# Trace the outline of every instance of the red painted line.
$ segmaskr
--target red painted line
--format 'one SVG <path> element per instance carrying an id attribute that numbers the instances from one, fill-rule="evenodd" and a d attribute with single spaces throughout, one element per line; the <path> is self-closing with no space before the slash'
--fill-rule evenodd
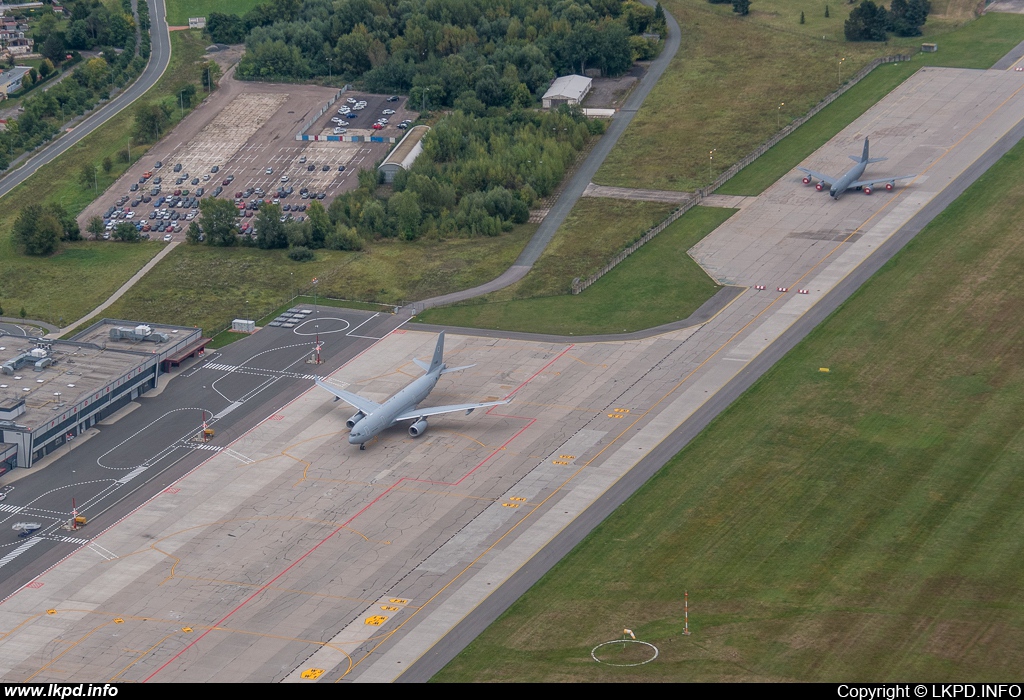
<path id="1" fill-rule="evenodd" d="M 366 505 L 282 571 L 255 591 L 247 598 L 227 613 L 213 625 L 143 680 L 143 684 L 150 680 L 226 621 L 255 598 L 260 595 L 282 577 L 307 558 L 321 546 L 345 528 L 404 481 L 454 486 L 460 483 L 476 471 L 536 422 L 536 418 L 528 418 L 520 416 L 507 416 L 530 421 L 458 480 L 454 482 L 442 482 L 402 477 Z M 525 386 L 573 348 L 571 344 L 507 395 L 513 395 Z"/>

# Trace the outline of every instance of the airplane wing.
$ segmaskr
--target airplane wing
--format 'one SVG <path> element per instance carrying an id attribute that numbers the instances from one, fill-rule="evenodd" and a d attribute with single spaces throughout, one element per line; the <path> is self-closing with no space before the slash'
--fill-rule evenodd
<path id="1" fill-rule="evenodd" d="M 824 174 L 807 168 L 799 167 L 797 169 L 818 179 L 828 184 L 831 184 L 835 182 L 835 179 L 830 176 Z"/>
<path id="2" fill-rule="evenodd" d="M 902 175 L 900 176 L 896 176 L 884 177 L 867 180 L 862 180 L 854 182 L 849 185 L 849 188 L 854 188 L 874 185 L 880 183 L 893 182 L 897 180 L 917 177 L 917 175 Z"/>
<path id="3" fill-rule="evenodd" d="M 476 409 L 499 405 L 504 405 L 510 403 L 511 399 L 498 401 L 481 403 L 474 403 L 410 409 L 399 415 L 394 419 L 395 421 L 406 420 L 410 420 L 448 413 L 464 411 L 469 413 Z"/>
<path id="4" fill-rule="evenodd" d="M 356 394 L 334 387 L 317 378 L 314 383 L 326 390 L 355 408 L 367 414 L 380 408 L 380 405 L 368 399 L 361 397 Z"/>

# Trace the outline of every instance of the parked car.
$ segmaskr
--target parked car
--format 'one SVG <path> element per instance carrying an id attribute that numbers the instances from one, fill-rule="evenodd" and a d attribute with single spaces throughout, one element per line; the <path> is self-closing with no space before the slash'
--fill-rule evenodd
<path id="1" fill-rule="evenodd" d="M 338 172 L 344 172 L 346 168 L 347 167 L 343 165 L 339 165 L 338 168 Z"/>
<path id="2" fill-rule="evenodd" d="M 181 163 L 179 163 L 175 165 L 173 169 L 175 173 L 177 173 L 181 172 L 183 167 Z"/>
<path id="3" fill-rule="evenodd" d="M 219 166 L 216 165 L 211 168 L 211 173 L 213 173 L 215 174 L 219 172 Z"/>

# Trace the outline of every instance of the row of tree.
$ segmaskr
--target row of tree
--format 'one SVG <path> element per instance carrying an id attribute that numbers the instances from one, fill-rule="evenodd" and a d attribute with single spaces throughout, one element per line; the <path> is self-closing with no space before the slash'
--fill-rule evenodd
<path id="1" fill-rule="evenodd" d="M 920 36 L 931 8 L 929 0 L 892 0 L 889 9 L 870 0 L 863 0 L 851 13 L 844 26 L 845 38 L 849 41 L 886 41 L 890 32 L 902 37 Z"/>
<path id="2" fill-rule="evenodd" d="M 454 106 L 456 98 L 470 90 L 486 106 L 511 106 L 531 100 L 546 88 L 554 76 L 596 68 L 608 75 L 622 75 L 636 58 L 651 58 L 657 47 L 656 40 L 642 37 L 645 32 L 664 32 L 664 12 L 659 6 L 652 9 L 634 0 L 434 0 L 424 3 L 381 3 L 368 0 L 290 0 L 259 5 L 242 17 L 218 13 L 209 15 L 207 28 L 214 41 L 233 43 L 245 39 L 247 50 L 235 71 L 240 78 L 302 80 L 319 76 L 336 76 L 353 81 L 362 79 L 370 92 L 408 92 L 419 87 L 418 97 L 434 106 Z"/>

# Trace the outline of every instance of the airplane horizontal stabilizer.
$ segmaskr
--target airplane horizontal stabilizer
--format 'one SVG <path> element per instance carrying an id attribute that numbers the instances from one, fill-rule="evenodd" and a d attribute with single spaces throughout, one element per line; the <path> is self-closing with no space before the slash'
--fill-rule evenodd
<path id="1" fill-rule="evenodd" d="M 441 374 L 446 374 L 463 370 L 471 368 L 477 365 L 473 364 L 471 365 L 462 366 L 451 368 L 447 368 L 442 371 Z"/>
<path id="2" fill-rule="evenodd" d="M 413 358 L 413 362 L 424 371 L 429 371 L 430 365 L 428 362 L 420 360 L 416 358 Z"/>

